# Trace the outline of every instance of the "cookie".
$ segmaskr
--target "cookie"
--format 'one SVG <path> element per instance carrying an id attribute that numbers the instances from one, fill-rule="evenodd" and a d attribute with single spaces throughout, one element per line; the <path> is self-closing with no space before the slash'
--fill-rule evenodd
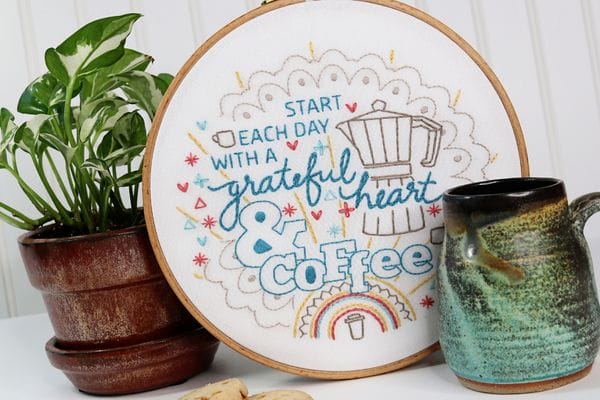
<path id="1" fill-rule="evenodd" d="M 252 396 L 247 399 L 249 400 L 314 400 L 311 396 L 304 392 L 297 390 L 275 390 L 257 394 Z"/>
<path id="2" fill-rule="evenodd" d="M 233 378 L 207 385 L 188 393 L 178 400 L 243 400 L 247 398 L 248 394 L 248 390 L 245 384 L 240 379 Z"/>

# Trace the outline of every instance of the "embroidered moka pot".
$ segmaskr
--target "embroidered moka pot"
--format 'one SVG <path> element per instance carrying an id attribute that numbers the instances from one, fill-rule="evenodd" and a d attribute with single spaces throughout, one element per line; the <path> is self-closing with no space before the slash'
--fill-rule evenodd
<path id="1" fill-rule="evenodd" d="M 426 141 L 425 156 L 419 160 L 421 165 L 428 168 L 434 167 L 440 150 L 442 130 L 442 125 L 429 118 L 420 115 L 414 116 L 401 113 L 387 111 L 385 100 L 376 100 L 372 105 L 373 111 L 341 123 L 337 125 L 357 151 L 362 164 L 369 172 L 371 180 L 375 182 L 377 188 L 383 185 L 390 187 L 402 187 L 409 181 L 414 181 L 412 162 L 419 155 L 412 155 L 412 141 L 420 139 Z M 363 233 L 370 235 L 396 235 L 419 231 L 425 227 L 424 211 L 423 206 L 413 207 L 391 208 L 378 212 L 372 211 L 363 213 Z M 413 128 L 426 128 L 416 139 L 413 135 Z"/>

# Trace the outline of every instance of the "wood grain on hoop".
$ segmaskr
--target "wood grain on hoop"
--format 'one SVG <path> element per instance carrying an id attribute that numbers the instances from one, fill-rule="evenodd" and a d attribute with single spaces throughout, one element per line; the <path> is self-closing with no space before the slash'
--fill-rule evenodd
<path id="1" fill-rule="evenodd" d="M 152 158 L 159 129 L 166 111 L 175 93 L 191 69 L 204 54 L 225 36 L 237 28 L 251 20 L 276 9 L 304 2 L 304 0 L 276 0 L 249 12 L 228 24 L 208 39 L 186 62 L 173 80 L 158 109 L 149 135 L 143 171 L 143 189 L 145 217 L 151 242 L 156 256 L 163 272 L 170 285 L 180 300 L 192 315 L 217 338 L 236 351 L 256 361 L 276 369 L 304 376 L 326 379 L 350 379 L 381 374 L 402 368 L 417 362 L 438 349 L 440 344 L 436 343 L 404 359 L 372 368 L 344 371 L 327 371 L 301 368 L 276 361 L 253 351 L 238 343 L 226 335 L 197 309 L 182 289 L 169 266 L 158 239 L 152 209 L 152 201 L 150 193 Z M 459 46 L 476 64 L 485 75 L 493 87 L 501 101 L 512 126 L 520 160 L 520 169 L 523 176 L 529 176 L 529 167 L 525 143 L 520 125 L 514 109 L 504 89 L 496 76 L 478 53 L 463 39 L 446 25 L 420 10 L 394 0 L 355 0 L 387 7 L 415 17 L 438 30 Z"/>

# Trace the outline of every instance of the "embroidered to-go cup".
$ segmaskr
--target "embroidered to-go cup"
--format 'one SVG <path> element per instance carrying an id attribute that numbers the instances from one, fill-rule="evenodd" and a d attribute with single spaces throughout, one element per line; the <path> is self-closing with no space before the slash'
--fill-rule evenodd
<path id="1" fill-rule="evenodd" d="M 544 390 L 563 385 L 584 377 L 590 371 L 599 346 L 599 308 L 589 251 L 583 233 L 584 224 L 592 214 L 600 210 L 600 193 L 587 194 L 568 205 L 563 181 L 551 178 L 510 178 L 460 186 L 446 191 L 443 197 L 446 229 L 438 280 L 440 300 L 440 342 L 449 366 L 465 386 L 479 391 L 499 393 L 518 393 Z"/>

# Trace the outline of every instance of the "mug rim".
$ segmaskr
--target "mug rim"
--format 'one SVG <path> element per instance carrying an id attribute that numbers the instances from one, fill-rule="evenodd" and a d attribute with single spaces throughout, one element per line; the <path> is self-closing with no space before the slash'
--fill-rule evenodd
<path id="1" fill-rule="evenodd" d="M 448 189 L 443 193 L 443 197 L 447 199 L 483 198 L 500 197 L 523 197 L 530 194 L 551 191 L 557 188 L 562 188 L 564 183 L 561 179 L 549 177 L 512 177 L 474 182 L 458 186 Z M 503 186 L 507 188 L 512 184 L 516 188 L 511 190 L 508 189 L 500 190 Z M 499 186 L 498 190 L 489 190 L 495 186 Z"/>

